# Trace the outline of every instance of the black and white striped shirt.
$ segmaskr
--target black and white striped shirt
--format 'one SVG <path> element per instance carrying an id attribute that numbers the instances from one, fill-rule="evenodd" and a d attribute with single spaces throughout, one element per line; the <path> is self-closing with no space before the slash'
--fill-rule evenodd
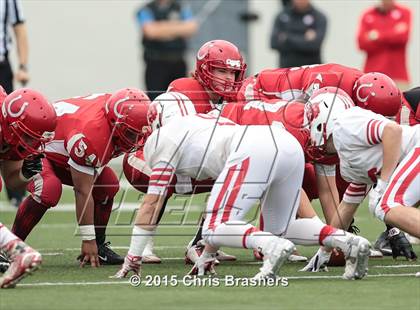
<path id="1" fill-rule="evenodd" d="M 24 22 L 24 20 L 21 3 L 19 0 L 0 0 L 0 61 L 2 61 L 11 48 L 12 41 L 11 32 L 11 26 Z"/>

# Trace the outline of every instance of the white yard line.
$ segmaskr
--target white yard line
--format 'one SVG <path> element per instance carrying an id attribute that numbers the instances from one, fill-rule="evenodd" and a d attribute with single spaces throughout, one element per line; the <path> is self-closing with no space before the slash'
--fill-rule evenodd
<path id="1" fill-rule="evenodd" d="M 27 283 L 19 284 L 18 286 L 26 287 L 49 286 L 83 286 L 106 285 L 122 285 L 120 284 L 130 285 L 129 281 L 99 281 L 95 282 L 49 282 L 31 283 Z M 290 280 L 296 280 L 317 279 L 340 279 L 343 277 L 339 275 L 333 276 L 291 276 L 286 278 Z M 385 274 L 367 275 L 367 278 L 396 277 L 415 277 L 415 273 L 406 273 L 404 274 Z M 224 282 L 223 278 L 219 281 Z"/>
<path id="2" fill-rule="evenodd" d="M 420 267 L 420 265 L 418 264 L 414 264 L 410 265 L 408 264 L 406 265 L 378 265 L 372 266 L 370 267 L 377 268 L 411 268 Z"/>
<path id="3" fill-rule="evenodd" d="M 45 251 L 47 254 L 48 252 L 46 251 L 80 251 L 80 247 L 77 247 L 73 248 L 46 248 L 36 249 L 41 252 L 41 253 Z M 172 249 L 184 249 L 187 247 L 183 245 L 175 245 L 173 246 L 156 246 L 153 248 L 157 250 Z M 126 250 L 130 248 L 127 246 L 112 246 L 112 249 L 117 249 Z"/>

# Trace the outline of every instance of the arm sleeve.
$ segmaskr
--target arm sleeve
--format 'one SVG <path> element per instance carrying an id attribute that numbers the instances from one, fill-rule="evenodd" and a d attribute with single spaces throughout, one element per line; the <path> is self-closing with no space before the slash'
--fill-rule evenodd
<path id="1" fill-rule="evenodd" d="M 343 197 L 343 201 L 349 203 L 355 204 L 359 204 L 363 201 L 367 194 L 368 188 L 367 184 L 362 184 L 350 183 L 346 190 Z"/>
<path id="2" fill-rule="evenodd" d="M 283 33 L 285 34 L 286 28 L 285 30 L 285 25 L 281 20 L 282 13 L 280 13 L 275 19 L 271 34 L 271 38 L 270 43 L 271 48 L 279 51 L 283 51 L 288 50 L 287 46 L 285 45 L 283 40 L 281 40 L 279 36 L 282 32 Z"/>
<path id="3" fill-rule="evenodd" d="M 316 16 L 316 21 L 314 30 L 316 33 L 316 39 L 309 41 L 304 38 L 304 35 L 298 35 L 288 34 L 286 39 L 284 43 L 286 45 L 290 48 L 296 50 L 306 52 L 314 52 L 319 50 L 325 37 L 327 25 L 327 19 L 322 13 L 318 12 Z"/>
<path id="4" fill-rule="evenodd" d="M 408 10 L 404 11 L 402 20 L 398 23 L 389 31 L 389 29 L 380 31 L 378 41 L 385 44 L 393 46 L 397 46 L 406 45 L 409 39 L 409 35 L 411 31 L 411 12 Z M 398 25 L 405 25 L 405 31 L 397 31 Z"/>
<path id="5" fill-rule="evenodd" d="M 8 9 L 10 18 L 10 22 L 13 26 L 19 24 L 24 23 L 24 18 L 21 4 L 19 0 L 9 0 L 11 1 L 7 1 Z"/>
<path id="6" fill-rule="evenodd" d="M 152 168 L 152 172 L 150 176 L 148 189 L 147 194 L 153 194 L 162 196 L 166 196 L 168 189 L 175 174 L 175 168 L 170 164 L 164 161 L 160 161 Z"/>
<path id="7" fill-rule="evenodd" d="M 373 52 L 379 50 L 383 47 L 382 46 L 378 40 L 370 40 L 368 36 L 370 30 L 371 30 L 366 21 L 367 17 L 367 14 L 364 14 L 361 19 L 359 24 L 359 28 L 357 38 L 359 49 L 364 51 L 368 53 Z"/>
<path id="8" fill-rule="evenodd" d="M 139 10 L 137 14 L 137 20 L 138 24 L 142 27 L 143 25 L 147 23 L 152 22 L 155 20 L 154 16 L 151 10 L 147 8 L 142 8 L 144 9 Z"/>

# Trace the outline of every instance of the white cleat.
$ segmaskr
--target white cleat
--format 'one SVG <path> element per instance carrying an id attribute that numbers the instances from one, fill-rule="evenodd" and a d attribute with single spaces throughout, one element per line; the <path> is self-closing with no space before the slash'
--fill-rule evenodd
<path id="1" fill-rule="evenodd" d="M 154 245 L 153 238 L 150 238 L 143 251 L 142 256 L 142 263 L 145 264 L 159 264 L 162 262 L 161 258 L 154 253 Z"/>
<path id="2" fill-rule="evenodd" d="M 347 242 L 347 246 L 348 246 L 346 250 L 342 249 L 345 254 L 346 262 L 345 271 L 342 278 L 349 280 L 356 280 L 361 279 L 366 276 L 368 269 L 368 262 L 370 251 L 371 246 L 368 240 L 364 238 L 359 236 L 355 236 L 350 238 Z"/>
<path id="3" fill-rule="evenodd" d="M 260 272 L 255 275 L 252 279 L 259 280 L 277 277 L 277 273 L 280 267 L 286 262 L 288 258 L 295 249 L 294 244 L 288 240 L 281 238 L 276 238 L 269 242 L 266 248 L 262 249 L 264 256 L 263 266 L 260 268 Z"/>
<path id="4" fill-rule="evenodd" d="M 8 269 L 0 279 L 0 288 L 13 288 L 21 280 L 39 268 L 42 262 L 42 258 L 40 253 L 34 250 L 22 241 L 17 239 L 10 242 L 11 243 L 5 246 L 8 247 L 7 253 L 10 253 L 11 263 Z"/>

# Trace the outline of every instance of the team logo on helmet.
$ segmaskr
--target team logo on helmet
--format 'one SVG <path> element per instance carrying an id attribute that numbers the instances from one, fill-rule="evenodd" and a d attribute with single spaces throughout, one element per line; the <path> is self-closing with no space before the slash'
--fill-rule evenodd
<path id="1" fill-rule="evenodd" d="M 227 65 L 234 68 L 239 68 L 237 69 L 241 68 L 241 61 L 239 60 L 227 59 L 226 62 Z"/>
<path id="2" fill-rule="evenodd" d="M 8 115 L 12 117 L 16 118 L 22 115 L 25 110 L 29 105 L 29 103 L 28 102 L 24 102 L 21 107 L 16 113 L 12 112 L 12 107 L 14 103 L 22 98 L 22 95 L 20 95 L 10 100 L 9 105 L 5 104 L 2 107 L 3 116 L 5 117 Z"/>
<path id="3" fill-rule="evenodd" d="M 362 84 L 359 86 L 355 86 L 357 87 L 356 94 L 358 101 L 363 103 L 367 102 L 367 101 L 371 95 L 374 96 L 375 96 L 375 93 L 373 92 L 369 92 L 371 93 L 362 98 L 360 94 L 361 90 L 364 88 L 371 88 L 373 85 L 373 83 L 365 83 L 367 84 Z"/>

